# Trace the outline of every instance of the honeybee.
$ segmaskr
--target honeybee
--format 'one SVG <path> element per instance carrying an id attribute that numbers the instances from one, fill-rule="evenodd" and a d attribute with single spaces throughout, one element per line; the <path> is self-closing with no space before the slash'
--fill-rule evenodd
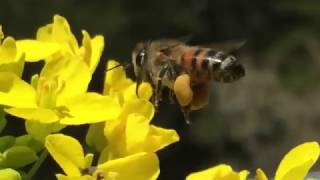
<path id="1" fill-rule="evenodd" d="M 161 100 L 163 87 L 168 87 L 175 96 L 185 116 L 186 122 L 189 123 L 189 111 L 203 108 L 208 103 L 210 87 L 213 81 L 227 83 L 233 82 L 245 76 L 245 70 L 236 57 L 230 54 L 229 51 L 221 50 L 217 45 L 211 45 L 210 47 L 194 46 L 188 45 L 183 41 L 172 39 L 160 39 L 160 40 L 138 43 L 134 49 L 132 55 L 132 62 L 134 66 L 134 70 L 137 80 L 137 87 L 143 81 L 149 82 L 154 88 L 154 96 L 152 101 L 157 108 Z M 241 44 L 237 43 L 233 45 L 229 42 L 230 46 L 240 46 Z M 226 45 L 227 43 L 221 45 Z"/>

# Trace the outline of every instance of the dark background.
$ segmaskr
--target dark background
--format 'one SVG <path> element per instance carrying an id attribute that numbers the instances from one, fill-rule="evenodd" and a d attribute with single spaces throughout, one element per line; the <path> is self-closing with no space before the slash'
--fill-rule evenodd
<path id="1" fill-rule="evenodd" d="M 35 33 L 38 27 L 51 22 L 54 14 L 59 14 L 67 18 L 74 33 L 80 41 L 81 35 L 81 29 L 86 29 L 91 35 L 100 34 L 105 35 L 106 47 L 101 62 L 90 86 L 90 90 L 101 91 L 103 84 L 103 71 L 106 60 L 111 58 L 124 62 L 130 62 L 132 49 L 138 41 L 161 38 L 180 37 L 192 34 L 191 44 L 205 44 L 216 41 L 246 39 L 246 44 L 240 51 L 239 58 L 246 68 L 247 72 L 246 77 L 236 83 L 228 84 L 222 84 L 214 83 L 210 99 L 210 104 L 204 109 L 192 113 L 191 118 L 193 122 L 190 126 L 185 124 L 182 115 L 177 105 L 170 104 L 166 98 L 153 122 L 163 127 L 176 129 L 181 136 L 181 140 L 158 153 L 161 165 L 160 179 L 182 179 L 191 172 L 207 168 L 220 163 L 227 163 L 233 166 L 236 170 L 249 169 L 253 175 L 257 167 L 263 168 L 271 177 L 284 153 L 296 145 L 309 140 L 319 140 L 320 126 L 320 0 L 185 0 L 163 0 L 159 1 L 139 0 L 130 1 L 120 0 L 94 0 L 90 1 L 78 0 L 49 1 L 37 0 L 2 0 L 0 6 L 0 22 L 6 35 L 11 35 L 17 38 L 35 37 Z M 45 163 L 36 179 L 53 179 L 53 166 L 56 172 L 60 170 L 50 158 Z M 86 133 L 84 128 L 71 128 L 70 132 L 82 136 Z M 31 74 L 28 69 L 23 77 L 27 77 Z M 132 75 L 132 70 L 128 68 L 128 73 Z"/>

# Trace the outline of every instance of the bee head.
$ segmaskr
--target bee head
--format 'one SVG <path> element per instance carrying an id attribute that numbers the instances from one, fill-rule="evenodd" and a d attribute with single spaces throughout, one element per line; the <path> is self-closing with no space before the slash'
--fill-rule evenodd
<path id="1" fill-rule="evenodd" d="M 245 70 L 244 68 L 233 55 L 229 55 L 221 62 L 220 66 L 220 70 L 217 76 L 216 75 L 218 81 L 227 82 L 232 82 L 237 80 L 245 76 Z"/>

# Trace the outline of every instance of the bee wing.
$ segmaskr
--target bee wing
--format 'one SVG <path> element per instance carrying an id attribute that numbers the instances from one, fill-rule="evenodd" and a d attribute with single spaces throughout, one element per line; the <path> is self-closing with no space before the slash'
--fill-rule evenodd
<path id="1" fill-rule="evenodd" d="M 157 40 L 160 41 L 164 43 L 165 45 L 165 43 L 169 44 L 173 45 L 171 44 L 182 43 L 186 43 L 191 41 L 192 37 L 192 35 L 188 34 L 190 35 L 187 35 L 175 38 L 165 38 Z"/>
<path id="2" fill-rule="evenodd" d="M 237 50 L 241 48 L 246 42 L 246 40 L 237 41 L 235 40 L 229 40 L 231 41 L 218 42 L 212 43 L 205 45 L 203 45 L 203 47 L 210 48 L 220 51 L 225 51 L 223 52 L 229 53 Z"/>
<path id="3" fill-rule="evenodd" d="M 172 38 L 164 39 L 160 39 L 156 41 L 162 46 L 158 49 L 160 49 L 160 51 L 165 52 L 180 45 L 185 44 L 191 40 L 192 36 L 190 35 L 185 35 L 187 36 L 183 36 L 178 38 L 170 39 Z"/>

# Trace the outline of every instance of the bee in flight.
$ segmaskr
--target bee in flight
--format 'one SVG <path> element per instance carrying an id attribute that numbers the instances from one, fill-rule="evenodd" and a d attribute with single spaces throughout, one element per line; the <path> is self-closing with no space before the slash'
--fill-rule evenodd
<path id="1" fill-rule="evenodd" d="M 175 96 L 185 116 L 186 122 L 189 123 L 189 111 L 199 109 L 207 105 L 209 97 L 210 88 L 212 81 L 228 83 L 236 81 L 245 75 L 244 67 L 240 64 L 237 58 L 229 53 L 229 50 L 221 50 L 223 49 L 240 46 L 240 43 L 231 43 L 213 44 L 209 47 L 195 46 L 188 45 L 183 41 L 172 39 L 160 39 L 160 40 L 138 43 L 134 49 L 132 55 L 132 62 L 134 66 L 134 70 L 137 80 L 137 88 L 142 81 L 150 82 L 154 89 L 154 95 L 152 100 L 157 109 L 161 100 L 163 87 L 168 87 Z M 219 46 L 225 47 L 221 49 Z"/>

